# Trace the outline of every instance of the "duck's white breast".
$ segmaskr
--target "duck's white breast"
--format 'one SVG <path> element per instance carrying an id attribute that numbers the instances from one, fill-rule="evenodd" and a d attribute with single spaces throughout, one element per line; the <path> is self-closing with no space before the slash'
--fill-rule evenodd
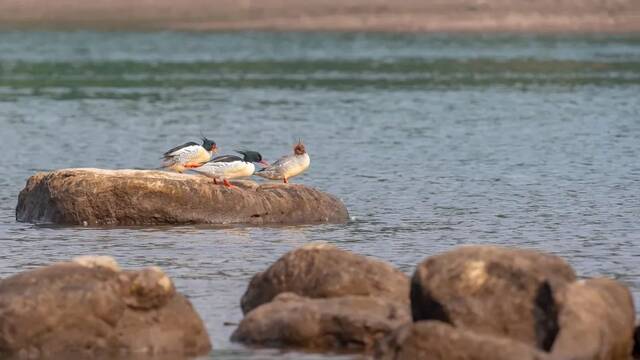
<path id="1" fill-rule="evenodd" d="M 206 164 L 201 167 L 193 170 L 198 172 L 205 173 L 212 176 L 216 176 L 228 178 L 245 177 L 251 176 L 255 170 L 255 166 L 251 163 L 246 162 L 242 161 L 233 161 L 231 162 L 211 162 Z"/>
<path id="2" fill-rule="evenodd" d="M 211 153 L 205 149 L 201 146 L 200 146 L 197 152 L 197 155 L 190 161 L 194 162 L 201 163 L 211 160 Z"/>
<path id="3" fill-rule="evenodd" d="M 232 169 L 230 169 L 228 173 L 225 173 L 226 176 L 230 178 L 243 177 L 247 177 L 252 176 L 255 170 L 255 165 L 252 163 L 243 161 L 242 164 L 239 164 Z"/>
<path id="4" fill-rule="evenodd" d="M 284 174 L 285 177 L 288 178 L 296 176 L 305 171 L 310 165 L 310 157 L 306 153 L 302 155 L 296 155 L 294 159 L 289 166 L 285 169 Z"/>

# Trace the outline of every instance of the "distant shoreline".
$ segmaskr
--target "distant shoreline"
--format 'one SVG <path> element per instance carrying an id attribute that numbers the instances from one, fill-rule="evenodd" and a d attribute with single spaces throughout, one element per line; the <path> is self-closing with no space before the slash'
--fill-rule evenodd
<path id="1" fill-rule="evenodd" d="M 73 0 L 5 0 L 0 3 L 0 29 L 85 29 L 108 30 L 170 30 L 215 31 L 265 30 L 274 31 L 365 31 L 388 32 L 521 33 L 640 33 L 640 1 L 628 0 L 539 0 L 535 1 L 515 0 L 397 0 L 393 2 L 377 0 L 189 0 L 182 1 L 166 0 L 139 1 L 123 0 L 97 0 L 93 1 Z"/>

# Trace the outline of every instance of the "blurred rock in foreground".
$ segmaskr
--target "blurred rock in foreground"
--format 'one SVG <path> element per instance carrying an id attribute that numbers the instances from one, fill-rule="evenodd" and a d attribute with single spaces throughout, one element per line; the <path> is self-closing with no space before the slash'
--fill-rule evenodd
<path id="1" fill-rule="evenodd" d="M 484 360 L 517 359 L 629 360 L 633 353 L 635 314 L 633 299 L 628 288 L 620 282 L 603 278 L 578 280 L 572 267 L 560 257 L 538 251 L 494 246 L 464 246 L 426 258 L 417 267 L 409 286 L 406 276 L 388 264 L 324 244 L 310 244 L 285 254 L 267 269 L 253 277 L 240 303 L 246 315 L 233 335 L 232 340 L 254 345 L 304 349 L 314 351 L 342 351 L 363 352 L 381 359 L 411 359 Z"/>
<path id="2" fill-rule="evenodd" d="M 509 337 L 546 350 L 550 349 L 557 332 L 557 308 L 554 301 L 552 291 L 575 281 L 576 276 L 571 266 L 559 257 L 535 251 L 491 246 L 463 246 L 453 250 L 427 258 L 417 268 L 412 279 L 411 292 L 411 307 L 414 321 L 425 320 L 440 320 L 458 327 L 463 327 L 483 333 Z"/>
<path id="3" fill-rule="evenodd" d="M 374 344 L 400 326 L 411 321 L 409 302 L 409 280 L 406 275 L 385 262 L 342 250 L 329 245 L 315 243 L 290 251 L 264 271 L 254 276 L 241 300 L 242 308 L 246 315 L 232 336 L 232 340 L 254 345 L 301 348 L 317 351 L 371 351 Z"/>
<path id="4" fill-rule="evenodd" d="M 386 262 L 345 251 L 329 245 L 320 243 L 312 243 L 286 253 L 266 270 L 253 276 L 241 300 L 242 309 L 245 314 L 262 304 L 270 302 L 277 295 L 284 292 L 290 292 L 310 298 L 329 298 L 350 295 L 371 296 L 383 298 L 408 304 L 409 280 L 407 276 Z"/>
<path id="5" fill-rule="evenodd" d="M 289 293 L 281 293 L 270 302 L 256 308 L 243 319 L 232 336 L 232 340 L 252 344 L 267 346 L 303 348 L 313 350 L 361 351 L 372 348 L 375 342 L 398 327 L 410 321 L 409 309 L 404 304 L 377 297 L 350 295 L 330 298 L 312 299 Z"/>
<path id="6" fill-rule="evenodd" d="M 419 321 L 401 328 L 383 342 L 379 343 L 376 351 L 375 358 L 383 360 L 409 360 L 418 359 L 443 360 L 551 360 L 556 358 L 527 344 L 507 338 L 475 332 L 468 329 L 454 327 L 448 324 L 435 320 Z"/>
<path id="7" fill-rule="evenodd" d="M 138 271 L 122 271 L 113 258 L 84 256 L 69 262 L 59 263 L 23 272 L 0 281 L 0 357 L 33 358 L 77 358 L 147 356 L 171 356 L 175 358 L 205 354 L 212 348 L 203 323 L 191 304 L 184 296 L 176 292 L 172 282 L 159 268 L 149 268 Z"/>

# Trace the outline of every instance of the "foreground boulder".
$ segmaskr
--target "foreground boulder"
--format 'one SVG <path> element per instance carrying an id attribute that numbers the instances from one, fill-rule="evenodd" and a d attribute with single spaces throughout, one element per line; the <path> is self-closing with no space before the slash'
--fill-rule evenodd
<path id="1" fill-rule="evenodd" d="M 204 176 L 144 170 L 65 169 L 46 173 L 39 173 L 29 178 L 25 187 L 19 195 L 15 219 L 23 222 L 94 225 L 193 224 L 197 223 L 214 224 L 285 224 L 342 223 L 348 221 L 348 213 L 344 205 L 335 197 L 302 185 L 270 184 L 259 185 L 250 181 L 233 182 L 237 187 L 229 189 L 221 185 L 214 185 L 212 180 Z"/>
<path id="2" fill-rule="evenodd" d="M 246 315 L 232 336 L 232 340 L 252 344 L 267 346 L 303 348 L 314 351 L 370 351 L 374 343 L 402 325 L 411 321 L 409 302 L 409 280 L 407 276 L 387 263 L 349 252 L 321 243 L 313 243 L 288 252 L 266 270 L 254 276 L 241 300 L 242 310 Z"/>
<path id="3" fill-rule="evenodd" d="M 385 262 L 349 252 L 325 244 L 311 244 L 289 252 L 280 258 L 265 271 L 257 274 L 252 278 L 248 287 L 241 300 L 241 307 L 245 314 L 260 305 L 270 301 L 279 294 L 285 292 L 290 292 L 303 296 L 313 298 L 329 298 L 350 295 L 373 296 L 408 304 L 409 296 L 409 280 L 406 275 Z"/>
<path id="4" fill-rule="evenodd" d="M 562 288 L 576 279 L 576 275 L 570 266 L 559 257 L 529 250 L 514 249 L 491 246 L 465 246 L 442 254 L 430 257 L 419 265 L 412 279 L 411 288 L 411 304 L 413 320 L 438 320 L 482 334 L 502 336 L 517 340 L 544 350 L 550 350 L 558 330 L 558 320 L 557 307 L 553 297 L 554 290 Z"/>
<path id="5" fill-rule="evenodd" d="M 410 314 L 406 305 L 380 298 L 364 296 L 346 296 L 324 299 L 310 299 L 290 293 L 282 293 L 272 301 L 258 307 L 245 316 L 232 336 L 232 340 L 252 344 L 280 347 L 300 347 L 309 350 L 367 351 L 371 349 L 376 341 L 390 334 L 393 330 L 410 321 Z"/>
<path id="6" fill-rule="evenodd" d="M 636 326 L 634 333 L 634 342 L 633 355 L 634 359 L 640 359 L 640 324 Z"/>
<path id="7" fill-rule="evenodd" d="M 205 327 L 189 301 L 176 291 L 170 279 L 160 269 L 152 268 L 136 271 L 122 271 L 113 259 L 106 257 L 80 257 L 71 262 L 60 263 L 17 274 L 0 281 L 0 358 L 12 356 L 19 358 L 88 358 L 110 356 L 116 357 L 168 355 L 177 358 L 208 353 L 211 347 Z"/>
<path id="8" fill-rule="evenodd" d="M 377 344 L 375 358 L 385 360 L 413 360 L 418 359 L 441 360 L 548 360 L 555 359 L 547 354 L 521 342 L 506 338 L 483 334 L 478 334 L 471 330 L 456 328 L 448 324 L 438 321 L 419 321 L 400 328 L 390 336 Z"/>
<path id="9" fill-rule="evenodd" d="M 561 310 L 559 314 L 559 332 L 552 347 L 552 353 L 562 359 L 601 360 L 629 359 L 633 351 L 634 341 L 635 312 L 632 297 L 629 289 L 614 280 L 599 278 L 574 282 L 558 293 L 556 297 Z"/>

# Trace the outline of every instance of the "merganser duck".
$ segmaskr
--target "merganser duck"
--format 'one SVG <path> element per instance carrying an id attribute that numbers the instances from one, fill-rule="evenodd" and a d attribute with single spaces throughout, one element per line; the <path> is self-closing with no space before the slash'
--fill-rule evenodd
<path id="1" fill-rule="evenodd" d="M 271 165 L 256 172 L 255 175 L 272 180 L 278 180 L 282 179 L 284 183 L 288 183 L 288 179 L 298 175 L 306 170 L 310 165 L 310 158 L 305 149 L 304 145 L 300 139 L 294 146 L 294 154 L 283 156 Z"/>
<path id="2" fill-rule="evenodd" d="M 230 188 L 234 187 L 228 181 L 228 179 L 247 177 L 253 175 L 255 171 L 255 167 L 254 163 L 258 163 L 266 166 L 270 165 L 262 158 L 262 156 L 259 152 L 244 150 L 246 151 L 235 151 L 243 155 L 243 158 L 233 155 L 225 155 L 217 157 L 199 167 L 191 169 L 192 170 L 208 177 L 212 177 L 216 185 L 218 179 L 222 179 L 224 186 Z"/>
<path id="3" fill-rule="evenodd" d="M 171 170 L 181 173 L 185 171 L 186 169 L 199 167 L 211 159 L 212 154 L 217 153 L 217 146 L 215 142 L 204 137 L 202 137 L 202 146 L 194 142 L 189 142 L 171 149 L 163 154 L 163 163 L 162 167 Z"/>

